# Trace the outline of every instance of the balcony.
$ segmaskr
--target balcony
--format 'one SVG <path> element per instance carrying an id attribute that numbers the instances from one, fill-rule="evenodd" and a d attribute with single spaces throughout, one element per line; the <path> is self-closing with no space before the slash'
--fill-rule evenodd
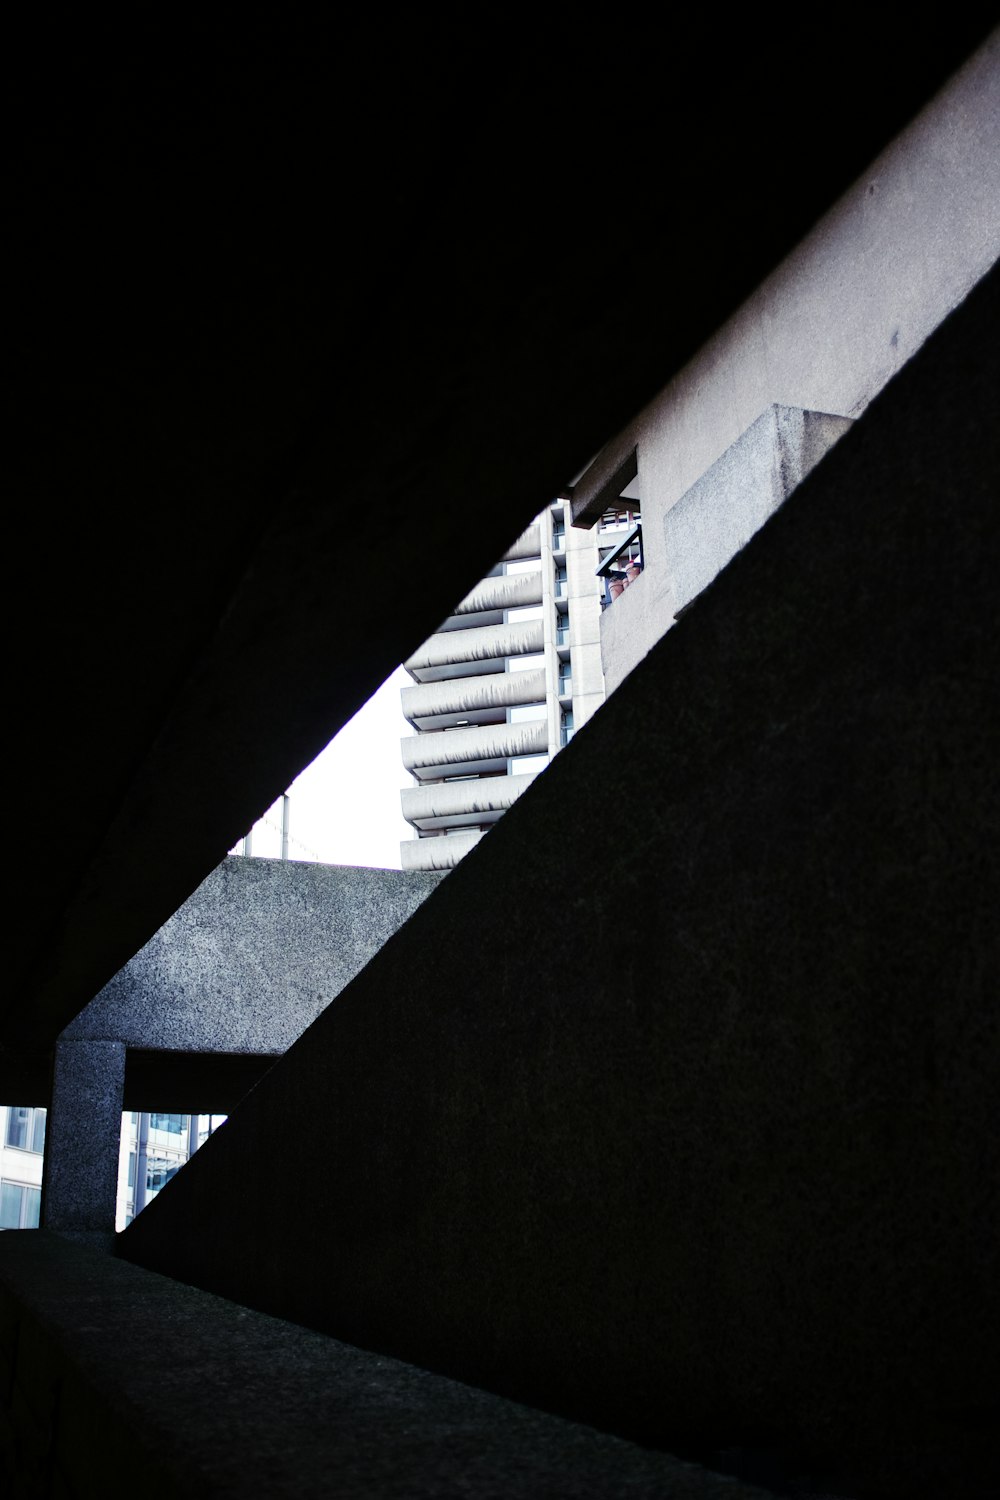
<path id="1" fill-rule="evenodd" d="M 400 792 L 403 817 L 415 827 L 425 831 L 473 823 L 477 825 L 497 821 L 530 784 L 538 773 L 513 776 L 472 777 L 467 780 L 459 780 L 406 788 Z"/>
<path id="2" fill-rule="evenodd" d="M 405 840 L 400 843 L 402 871 L 407 872 L 426 872 L 452 869 L 484 836 L 480 830 L 469 830 L 448 836 Z"/>
<path id="3" fill-rule="evenodd" d="M 514 706 L 543 701 L 546 694 L 545 668 L 538 667 L 523 671 L 491 673 L 424 683 L 402 689 L 401 697 L 403 714 L 414 727 L 421 730 L 450 728 L 463 718 L 471 723 L 506 721 L 506 709 Z"/>
<path id="4" fill-rule="evenodd" d="M 403 764 L 419 781 L 436 781 L 447 775 L 459 775 L 506 770 L 508 760 L 518 756 L 545 753 L 548 748 L 547 725 L 544 717 L 523 723 L 488 725 L 454 729 L 405 737 L 401 742 Z"/>
<path id="5" fill-rule="evenodd" d="M 602 611 L 611 605 L 643 571 L 642 523 L 635 525 L 625 536 L 605 557 L 595 572 L 604 582 L 604 591 L 601 603 Z"/>
<path id="6" fill-rule="evenodd" d="M 461 602 L 453 613 L 460 615 L 487 610 L 500 610 L 542 603 L 542 573 L 538 572 L 520 573 L 484 578 Z"/>
<path id="7" fill-rule="evenodd" d="M 503 672 L 506 658 L 542 652 L 544 640 L 543 621 L 538 619 L 434 633 L 403 665 L 417 683 L 426 683 L 481 673 L 485 667 L 487 671 Z"/>
<path id="8" fill-rule="evenodd" d="M 527 528 L 504 555 L 502 562 L 509 562 L 523 560 L 540 556 L 540 541 L 541 535 L 539 523 L 536 521 Z"/>

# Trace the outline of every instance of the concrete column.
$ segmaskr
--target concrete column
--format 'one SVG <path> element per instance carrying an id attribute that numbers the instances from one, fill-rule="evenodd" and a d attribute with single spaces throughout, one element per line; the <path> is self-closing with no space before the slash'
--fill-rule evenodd
<path id="1" fill-rule="evenodd" d="M 47 1229 L 93 1235 L 114 1234 L 126 1048 L 122 1042 L 60 1040 L 55 1049 L 52 1095 L 48 1119 L 43 1181 L 42 1226 Z"/>

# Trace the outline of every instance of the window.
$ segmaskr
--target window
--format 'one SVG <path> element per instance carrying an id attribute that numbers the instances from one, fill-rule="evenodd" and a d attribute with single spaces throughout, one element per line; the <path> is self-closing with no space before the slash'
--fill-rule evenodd
<path id="1" fill-rule="evenodd" d="M 181 1163 L 175 1160 L 157 1157 L 148 1160 L 147 1173 L 147 1193 L 154 1193 L 159 1192 L 180 1168 Z"/>
<path id="2" fill-rule="evenodd" d="M 168 1114 L 150 1113 L 150 1129 L 157 1130 L 176 1135 L 182 1135 L 186 1129 L 187 1117 L 179 1114 Z"/>
<path id="3" fill-rule="evenodd" d="M 0 1230 L 38 1228 L 39 1222 L 41 1193 L 39 1188 L 3 1181 L 0 1185 Z"/>
<path id="4" fill-rule="evenodd" d="M 46 1120 L 46 1109 L 40 1108 L 10 1106 L 8 1113 L 6 1140 L 7 1146 L 40 1154 L 44 1151 Z"/>

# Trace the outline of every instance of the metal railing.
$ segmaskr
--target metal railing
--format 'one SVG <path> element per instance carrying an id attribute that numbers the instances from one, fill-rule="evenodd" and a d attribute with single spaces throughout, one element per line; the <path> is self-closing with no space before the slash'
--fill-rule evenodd
<path id="1" fill-rule="evenodd" d="M 601 604 L 602 610 L 610 606 L 643 571 L 642 527 L 640 522 L 634 526 L 601 563 L 594 573 L 604 581 L 604 590 Z"/>

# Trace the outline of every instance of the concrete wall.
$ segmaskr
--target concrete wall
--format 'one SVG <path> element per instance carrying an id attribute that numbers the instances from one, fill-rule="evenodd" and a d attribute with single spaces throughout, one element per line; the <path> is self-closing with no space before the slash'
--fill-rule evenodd
<path id="1" fill-rule="evenodd" d="M 271 1500 L 454 1500 L 463 1495 L 483 1500 L 603 1500 L 620 1495 L 639 1500 L 768 1500 L 763 1491 L 508 1401 L 259 1314 L 42 1232 L 6 1238 L 0 1250 L 0 1487 L 6 1495 L 37 1500 L 96 1497 L 102 1500 L 207 1500 L 211 1497 L 267 1497 Z"/>
<path id="2" fill-rule="evenodd" d="M 376 869 L 233 857 L 226 860 L 63 1032 L 63 1041 L 114 1039 L 134 1048 L 229 1053 L 282 1053 L 359 971 L 434 889 L 441 876 Z"/>
<path id="3" fill-rule="evenodd" d="M 665 522 L 668 511 L 772 403 L 856 418 L 1000 255 L 1000 32 L 996 34 L 880 158 L 704 348 L 612 444 L 598 462 L 614 468 L 613 455 L 637 447 L 646 572 L 605 614 L 603 649 L 608 691 L 612 690 L 673 623 L 674 614 L 687 600 L 680 596 Z M 591 491 L 585 475 L 573 507 L 578 515 Z M 780 171 L 780 144 L 772 161 L 761 163 L 761 171 Z M 732 254 L 739 254 L 739 226 L 734 224 Z"/>
<path id="4" fill-rule="evenodd" d="M 491 833 L 254 1090 L 217 1135 L 119 1240 L 133 1260 L 352 1341 L 664 1446 L 720 1450 L 740 1441 L 804 1451 L 837 1473 L 825 1492 L 983 1496 L 997 1448 L 987 1412 L 1000 1382 L 1000 1231 L 997 1021 L 998 800 L 996 579 L 1000 576 L 999 279 L 995 275 L 953 315 Z M 274 1163 L 266 1212 L 243 1185 Z M 292 1163 L 277 1143 L 291 1137 L 304 1146 Z"/>

